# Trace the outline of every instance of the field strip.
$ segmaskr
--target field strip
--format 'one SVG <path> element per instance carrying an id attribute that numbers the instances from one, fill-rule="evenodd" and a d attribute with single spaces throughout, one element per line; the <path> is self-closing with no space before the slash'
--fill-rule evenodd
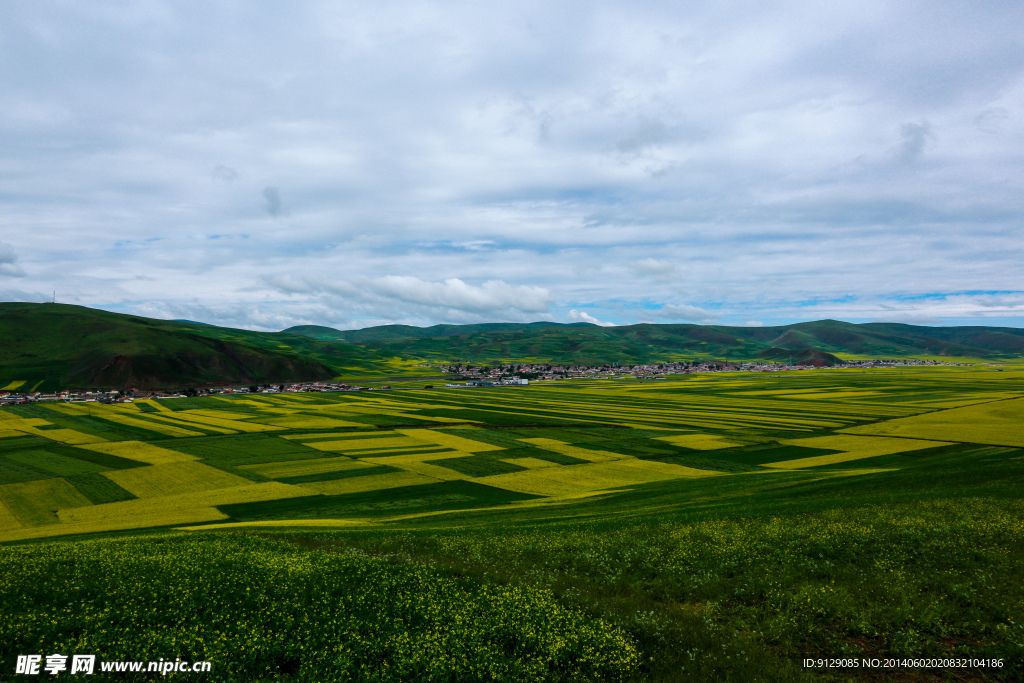
<path id="1" fill-rule="evenodd" d="M 27 380 L 16 380 L 12 381 L 5 386 L 0 389 L 6 391 L 12 391 L 17 389 L 26 384 Z"/>
<path id="2" fill-rule="evenodd" d="M 278 482 L 255 483 L 246 481 L 246 485 L 242 486 L 173 495 L 156 498 L 137 499 L 71 509 L 60 509 L 57 514 L 62 523 L 78 523 L 98 525 L 104 522 L 115 522 L 120 519 L 138 516 L 153 516 L 161 514 L 215 506 L 266 501 L 307 496 L 316 494 L 299 487 Z"/>
<path id="3" fill-rule="evenodd" d="M 372 452 L 378 450 L 407 450 L 433 444 L 426 444 L 404 436 L 400 437 L 369 439 L 350 439 L 303 443 L 304 446 L 322 451 L 361 452 Z"/>
<path id="4" fill-rule="evenodd" d="M 0 541 L 10 541 L 66 535 L 138 529 L 151 527 L 201 523 L 205 521 L 217 521 L 227 519 L 226 515 L 214 507 L 198 507 L 179 510 L 172 510 L 107 519 L 97 522 L 69 523 L 54 524 L 18 529 L 0 533 Z"/>
<path id="5" fill-rule="evenodd" d="M 0 438 L 19 437 L 25 436 L 25 433 L 20 431 L 9 429 L 0 429 Z"/>
<path id="6" fill-rule="evenodd" d="M 90 472 L 96 473 L 110 470 L 112 468 L 60 454 L 52 453 L 42 449 L 13 452 L 5 455 L 9 460 L 22 463 L 51 473 L 57 476 L 66 476 Z"/>
<path id="7" fill-rule="evenodd" d="M 221 524 L 213 524 L 197 526 L 188 526 L 176 527 L 175 530 L 188 531 L 198 531 L 230 529 L 241 529 L 257 527 L 338 527 L 366 526 L 377 522 L 369 520 L 357 519 L 328 519 L 318 518 L 313 519 L 266 520 L 243 522 L 233 522 Z"/>
<path id="8" fill-rule="evenodd" d="M 47 479 L 9 484 L 0 486 L 0 499 L 15 518 L 26 527 L 47 524 L 55 524 L 58 520 L 55 510 L 64 507 L 92 506 L 92 502 L 87 499 L 68 482 L 61 478 Z"/>
<path id="9" fill-rule="evenodd" d="M 187 415 L 185 411 L 179 411 L 175 413 L 165 413 L 158 415 L 151 413 L 145 416 L 147 420 L 156 420 L 164 424 L 174 425 L 179 427 L 198 427 L 225 434 L 232 434 L 238 432 L 250 432 L 269 431 L 275 429 L 281 429 L 281 427 L 271 427 L 249 422 L 242 422 L 235 420 L 218 420 L 214 418 L 206 418 L 200 415 Z"/>
<path id="10" fill-rule="evenodd" d="M 158 401 L 151 399 L 137 399 L 133 401 L 133 404 L 144 404 L 152 407 L 159 412 L 173 412 L 172 410 Z"/>
<path id="11" fill-rule="evenodd" d="M 296 429 L 326 429 L 348 427 L 364 427 L 364 424 L 355 422 L 341 420 L 332 417 L 314 416 L 307 416 L 299 414 L 294 416 L 284 417 L 275 417 L 267 419 L 259 419 L 259 423 L 280 427 Z"/>
<path id="12" fill-rule="evenodd" d="M 42 430 L 35 427 L 25 426 L 27 427 L 14 427 L 27 434 L 38 436 L 53 441 L 74 445 L 98 443 L 106 442 L 103 438 L 69 429 L 58 429 Z M 5 427 L 11 423 L 4 422 Z"/>
<path id="13" fill-rule="evenodd" d="M 542 469 L 550 467 L 559 467 L 559 464 L 533 457 L 522 457 L 524 458 L 508 459 L 503 459 L 503 461 L 523 467 L 527 469 Z"/>
<path id="14" fill-rule="evenodd" d="M 337 480 L 299 484 L 294 485 L 313 492 L 329 495 L 356 493 L 424 484 L 437 483 L 438 479 L 411 472 L 403 472 L 378 475 L 370 475 Z"/>
<path id="15" fill-rule="evenodd" d="M 449 468 L 420 461 L 399 463 L 397 466 L 408 472 L 442 481 L 468 479 L 471 478 L 470 476 Z"/>
<path id="16" fill-rule="evenodd" d="M 211 417 L 195 414 L 190 411 L 176 411 L 173 416 L 148 414 L 148 418 L 179 422 L 209 429 L 221 428 L 246 433 L 255 432 L 273 431 L 283 429 L 280 427 L 270 426 L 257 423 Z"/>
<path id="17" fill-rule="evenodd" d="M 4 500 L 0 500 L 0 536 L 3 532 L 20 528 L 23 526 L 14 515 L 3 501 Z"/>
<path id="18" fill-rule="evenodd" d="M 206 433 L 189 430 L 182 427 L 162 423 L 143 418 L 139 418 L 116 414 L 114 411 L 105 411 L 95 416 L 118 424 L 143 429 L 167 436 L 176 437 L 183 437 L 206 436 Z"/>
<path id="19" fill-rule="evenodd" d="M 726 437 L 720 435 L 698 434 L 681 434 L 661 437 L 655 437 L 656 440 L 663 441 L 676 446 L 698 450 L 715 450 L 739 446 L 748 445 L 745 443 L 731 440 Z"/>
<path id="20" fill-rule="evenodd" d="M 394 435 L 394 432 L 384 431 L 376 431 L 371 425 L 358 425 L 367 429 L 357 431 L 335 432 L 307 434 L 279 434 L 278 438 L 289 440 L 322 439 L 332 438 L 336 439 L 357 438 L 366 438 L 368 434 L 382 435 Z"/>
<path id="21" fill-rule="evenodd" d="M 1017 447 L 1024 447 L 1024 398 L 1014 398 L 937 411 L 911 417 L 899 418 L 880 423 L 850 428 L 842 431 L 847 434 L 870 435 L 932 439 L 942 439 L 958 442 Z"/>
<path id="22" fill-rule="evenodd" d="M 217 420 L 227 420 L 231 421 L 242 420 L 247 420 L 257 416 L 252 413 L 233 412 L 225 410 L 190 409 L 183 411 L 174 411 L 174 415 L 187 415 L 213 418 Z"/>
<path id="23" fill-rule="evenodd" d="M 403 466 L 406 464 L 422 462 L 441 459 L 452 459 L 472 456 L 462 451 L 441 450 L 418 453 L 395 455 L 390 455 L 375 457 L 372 455 L 360 456 L 359 460 L 363 462 L 372 463 L 376 465 Z"/>
<path id="24" fill-rule="evenodd" d="M 95 444 L 79 445 L 80 448 L 125 458 L 153 465 L 159 465 L 176 462 L 194 461 L 198 459 L 194 456 L 153 445 L 145 442 L 133 441 L 122 441 L 118 442 L 108 442 L 101 444 Z"/>
<path id="25" fill-rule="evenodd" d="M 101 474 L 140 498 L 158 497 L 241 486 L 251 483 L 248 480 L 198 462 L 173 462 L 164 464 L 106 472 Z"/>
<path id="26" fill-rule="evenodd" d="M 631 459 L 624 460 L 530 470 L 505 474 L 493 475 L 486 478 L 487 485 L 512 491 L 545 496 L 561 496 L 605 489 L 621 488 L 644 483 L 697 477 L 722 476 L 717 472 L 658 462 Z"/>
<path id="27" fill-rule="evenodd" d="M 530 438 L 518 440 L 545 450 L 559 453 L 590 462 L 605 462 L 619 460 L 632 457 L 605 451 L 600 451 L 582 448 L 563 442 L 547 438 Z"/>
<path id="28" fill-rule="evenodd" d="M 843 452 L 764 464 L 763 467 L 782 469 L 797 469 L 853 461 L 878 456 L 942 446 L 951 444 L 946 442 L 867 436 L 851 436 L 839 435 L 793 440 L 780 440 L 781 444 L 824 449 L 839 450 Z"/>
<path id="29" fill-rule="evenodd" d="M 271 478 L 288 477 L 364 468 L 372 466 L 361 461 L 345 456 L 333 458 L 318 458 L 306 460 L 287 461 L 245 465 L 241 465 L 240 468 Z"/>
<path id="30" fill-rule="evenodd" d="M 467 453 L 476 453 L 500 450 L 506 450 L 502 447 L 482 442 L 455 435 L 428 429 L 398 429 L 396 431 L 414 439 L 431 444 L 435 444 Z"/>

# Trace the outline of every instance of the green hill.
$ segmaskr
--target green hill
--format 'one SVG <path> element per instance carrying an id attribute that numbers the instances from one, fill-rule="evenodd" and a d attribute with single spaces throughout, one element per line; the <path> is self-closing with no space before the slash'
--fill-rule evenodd
<path id="1" fill-rule="evenodd" d="M 769 359 L 781 362 L 831 365 L 842 355 L 881 358 L 932 356 L 1004 359 L 1024 357 L 1024 329 L 989 327 L 925 327 L 886 323 L 854 324 L 829 320 L 760 328 L 675 324 L 602 327 L 585 323 L 561 324 L 552 322 L 439 325 L 423 328 L 398 324 L 345 331 L 319 326 L 300 326 L 273 333 L 241 330 L 188 321 L 157 320 L 62 304 L 1 303 L 0 308 L 0 388 L 44 391 L 62 388 L 177 388 L 227 383 L 240 384 L 326 379 L 341 376 L 350 378 L 389 377 L 425 371 L 408 366 L 415 361 L 485 363 L 512 361 L 577 364 L 624 364 L 680 360 L 727 359 L 731 361 Z"/>
<path id="2" fill-rule="evenodd" d="M 378 352 L 344 344 L 322 342 L 295 335 L 243 331 L 195 323 L 156 320 L 61 304 L 0 303 L 0 337 L 5 341 L 0 351 L 0 388 L 47 391 L 62 388 L 175 388 L 227 383 L 261 383 L 295 380 L 320 380 L 337 376 L 342 368 L 378 363 L 383 360 Z"/>
<path id="3" fill-rule="evenodd" d="M 1016 358 L 1024 356 L 1024 329 L 989 327 L 927 327 L 887 323 L 852 324 L 831 319 L 776 327 L 737 327 L 682 324 L 644 324 L 616 327 L 601 327 L 584 323 L 569 325 L 550 323 L 475 325 L 442 325 L 426 328 L 392 325 L 345 332 L 317 326 L 295 327 L 285 331 L 320 339 L 332 339 L 362 344 L 396 356 L 441 361 L 489 362 L 532 359 L 545 362 L 594 364 L 603 363 L 639 363 L 671 359 L 726 358 L 733 360 L 755 360 L 770 352 L 781 358 L 777 349 L 789 352 L 811 351 L 882 358 L 933 356 L 988 358 Z"/>

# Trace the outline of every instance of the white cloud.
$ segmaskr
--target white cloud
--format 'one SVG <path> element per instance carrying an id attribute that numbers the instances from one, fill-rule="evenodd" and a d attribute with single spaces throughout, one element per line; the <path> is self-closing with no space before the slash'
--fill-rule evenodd
<path id="1" fill-rule="evenodd" d="M 646 258 L 630 262 L 629 266 L 636 277 L 658 279 L 666 279 L 676 274 L 676 265 L 665 260 L 650 258 Z"/>
<path id="2" fill-rule="evenodd" d="M 385 276 L 371 281 L 373 288 L 383 296 L 430 307 L 485 313 L 509 309 L 534 313 L 547 311 L 551 303 L 550 293 L 544 287 L 512 286 L 500 280 L 489 280 L 478 286 L 470 285 L 457 278 L 451 278 L 441 282 L 427 282 L 411 276 Z"/>
<path id="3" fill-rule="evenodd" d="M 728 7 L 598 0 L 590 3 L 494 2 L 483 5 L 402 1 L 342 7 L 320 0 L 226 4 L 187 0 L 111 9 L 96 3 L 23 3 L 0 24 L 0 137 L 5 141 L 0 216 L 12 258 L 0 257 L 0 276 L 17 277 L 24 292 L 64 291 L 78 303 L 130 310 L 192 311 L 249 326 L 320 321 L 342 324 L 549 319 L 572 306 L 618 323 L 632 322 L 663 305 L 661 320 L 774 322 L 817 317 L 876 319 L 888 305 L 911 316 L 1024 325 L 1024 313 L 1015 305 L 987 305 L 983 296 L 1014 297 L 1024 281 L 1024 205 L 1024 64 L 1024 6 L 1019 3 L 905 2 L 742 2 Z M 699 301 L 707 310 L 673 304 Z"/>
<path id="4" fill-rule="evenodd" d="M 615 323 L 601 321 L 584 311 L 579 311 L 576 309 L 571 309 L 568 314 L 568 317 L 571 322 L 583 322 L 606 327 L 615 326 Z"/>
<path id="5" fill-rule="evenodd" d="M 681 305 L 666 305 L 653 313 L 658 317 L 673 320 L 679 320 L 687 322 L 708 324 L 716 321 L 716 316 L 703 308 L 683 304 Z"/>
<path id="6" fill-rule="evenodd" d="M 17 277 L 23 277 L 27 274 L 21 267 L 17 265 L 17 256 L 12 245 L 6 243 L 0 242 L 0 276 Z"/>

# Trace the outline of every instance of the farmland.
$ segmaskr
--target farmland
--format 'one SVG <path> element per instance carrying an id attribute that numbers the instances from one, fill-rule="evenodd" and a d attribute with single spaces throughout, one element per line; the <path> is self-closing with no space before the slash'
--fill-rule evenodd
<path id="1" fill-rule="evenodd" d="M 969 670 L 970 680 L 1018 680 L 1024 672 L 1024 508 L 1018 483 L 1024 473 L 1024 370 L 1009 366 L 867 371 L 852 370 L 691 376 L 681 380 L 569 383 L 475 390 L 412 390 L 342 394 L 261 394 L 114 404 L 33 404 L 0 411 L 0 552 L 5 667 L 19 652 L 97 652 L 109 659 L 193 658 L 213 660 L 226 680 L 387 680 L 729 680 L 872 679 L 869 671 L 803 671 L 801 657 L 887 655 L 1002 659 L 1003 668 Z"/>

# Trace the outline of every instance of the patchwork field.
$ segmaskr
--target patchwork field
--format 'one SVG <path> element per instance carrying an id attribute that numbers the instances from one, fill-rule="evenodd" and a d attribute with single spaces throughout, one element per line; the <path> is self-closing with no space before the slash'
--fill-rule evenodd
<path id="1" fill-rule="evenodd" d="M 821 674 L 796 667 L 798 653 L 915 652 L 1015 655 L 1024 652 L 1022 591 L 995 586 L 1019 574 L 1024 542 L 1019 483 L 1024 472 L 1024 373 L 983 368 L 895 373 L 838 371 L 713 375 L 655 382 L 587 382 L 508 388 L 250 396 L 142 401 L 127 405 L 39 404 L 0 410 L 0 541 L 75 543 L 75 536 L 144 531 L 156 539 L 200 532 L 277 533 L 303 547 L 419 559 L 488 585 L 489 580 L 550 592 L 544 599 L 625 630 L 621 659 L 588 673 L 581 653 L 549 680 L 796 680 Z M 865 575 L 910 598 L 882 609 L 882 594 L 858 586 Z M 979 555 L 941 545 L 973 534 L 980 540 Z M 715 660 L 707 649 L 716 638 L 726 645 L 731 663 Z M 874 553 L 882 535 L 898 553 L 888 556 Z M 267 654 L 266 672 L 290 659 Z M 956 609 L 978 615 L 971 624 L 955 618 Z M 903 553 L 912 536 L 924 555 Z M 1012 669 L 978 674 L 995 680 Z M 960 606 L 939 605 L 939 592 Z M 752 664 L 752 653 L 773 665 Z M 940 541 L 937 523 L 951 535 Z M 707 554 L 692 557 L 687 544 Z"/>

